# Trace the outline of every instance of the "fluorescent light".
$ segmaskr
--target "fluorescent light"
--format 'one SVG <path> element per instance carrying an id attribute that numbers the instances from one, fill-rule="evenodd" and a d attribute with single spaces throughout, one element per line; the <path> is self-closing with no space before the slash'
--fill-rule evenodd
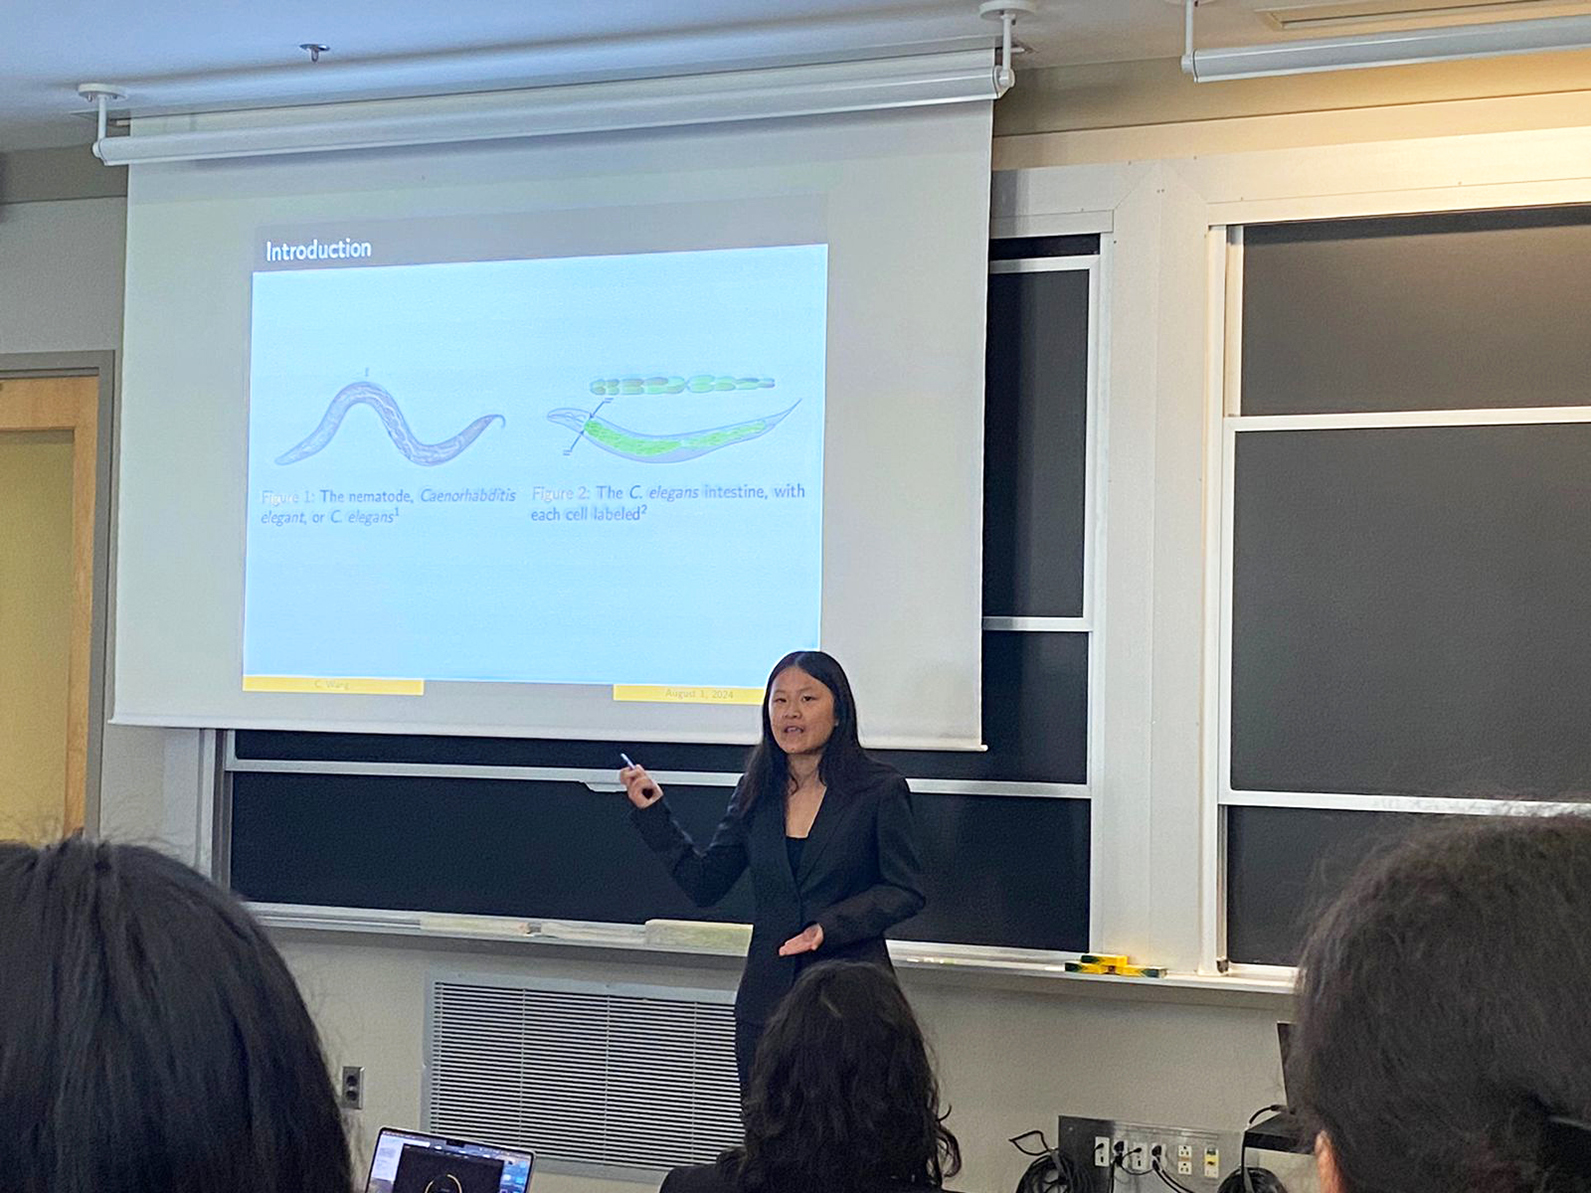
<path id="1" fill-rule="evenodd" d="M 1591 15 L 1578 15 L 1285 42 L 1195 50 L 1184 55 L 1182 68 L 1199 82 L 1432 62 L 1458 59 L 1591 48 Z"/>
<path id="2" fill-rule="evenodd" d="M 135 133 L 97 141 L 95 151 L 106 165 L 119 165 L 350 150 L 597 132 L 851 112 L 996 99 L 993 50 L 970 50 L 860 61 L 482 93 L 234 112 L 200 118 L 211 127 L 188 131 Z"/>
<path id="3" fill-rule="evenodd" d="M 1412 24 L 1430 25 L 1484 19 L 1507 19 L 1530 15 L 1565 15 L 1564 10 L 1585 7 L 1579 0 L 1247 0 L 1244 5 L 1284 32 L 1298 32 L 1363 29 L 1370 26 L 1407 27 Z"/>

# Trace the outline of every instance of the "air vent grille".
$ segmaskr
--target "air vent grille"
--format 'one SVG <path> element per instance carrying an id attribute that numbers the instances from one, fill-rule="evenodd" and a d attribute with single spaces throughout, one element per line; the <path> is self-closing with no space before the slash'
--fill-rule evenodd
<path id="1" fill-rule="evenodd" d="M 431 982 L 427 1042 L 426 1126 L 433 1133 L 534 1149 L 542 1162 L 651 1169 L 708 1161 L 741 1137 L 731 1006 L 716 992 L 649 991 L 590 983 L 515 985 L 473 978 Z"/>

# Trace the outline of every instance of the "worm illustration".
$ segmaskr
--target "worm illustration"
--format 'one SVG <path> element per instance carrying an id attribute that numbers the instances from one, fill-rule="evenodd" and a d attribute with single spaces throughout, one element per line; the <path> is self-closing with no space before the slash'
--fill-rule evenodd
<path id="1" fill-rule="evenodd" d="M 671 463 L 692 459 L 720 449 L 757 438 L 769 432 L 794 409 L 793 405 L 782 411 L 747 421 L 703 430 L 667 435 L 642 434 L 594 416 L 591 411 L 575 408 L 559 408 L 548 413 L 547 420 L 580 433 L 598 447 L 623 458 L 645 463 Z"/>
<path id="2" fill-rule="evenodd" d="M 455 458 L 468 447 L 495 421 L 507 422 L 500 414 L 485 415 L 475 420 L 452 437 L 434 444 L 422 443 L 415 437 L 395 399 L 386 389 L 369 382 L 361 381 L 344 386 L 332 399 L 319 424 L 309 436 L 276 459 L 278 465 L 293 464 L 319 452 L 331 442 L 346 414 L 354 405 L 367 404 L 375 410 L 394 445 L 412 463 L 428 467 L 443 464 Z"/>

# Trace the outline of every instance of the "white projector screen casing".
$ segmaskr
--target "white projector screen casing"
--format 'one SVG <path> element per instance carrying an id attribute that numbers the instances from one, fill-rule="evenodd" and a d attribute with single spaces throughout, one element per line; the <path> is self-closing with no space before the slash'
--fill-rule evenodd
<path id="1" fill-rule="evenodd" d="M 754 706 L 619 702 L 599 686 L 503 683 L 430 683 L 421 697 L 244 691 L 241 682 L 247 460 L 251 273 L 262 228 L 575 212 L 589 224 L 611 209 L 631 251 L 683 247 L 695 209 L 731 209 L 747 244 L 776 243 L 755 226 L 760 204 L 771 213 L 805 201 L 820 207 L 828 250 L 827 362 L 823 462 L 821 645 L 843 661 L 856 689 L 864 741 L 877 747 L 967 749 L 980 745 L 983 354 L 992 105 L 977 101 L 947 107 L 598 136 L 131 167 L 129 176 L 125 331 L 119 452 L 113 719 L 119 724 L 745 743 L 758 733 Z M 313 609 L 304 616 L 357 617 L 357 609 Z"/>

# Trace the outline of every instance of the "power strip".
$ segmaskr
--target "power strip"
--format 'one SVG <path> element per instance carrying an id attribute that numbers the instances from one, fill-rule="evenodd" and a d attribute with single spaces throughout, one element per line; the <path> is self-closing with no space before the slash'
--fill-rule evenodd
<path id="1" fill-rule="evenodd" d="M 1078 1171 L 1092 1175 L 1095 1193 L 1114 1188 L 1120 1193 L 1169 1193 L 1168 1185 L 1173 1182 L 1197 1193 L 1216 1193 L 1224 1176 L 1239 1165 L 1240 1137 L 1235 1133 L 1061 1115 L 1058 1121 L 1057 1150 L 1072 1160 Z M 1164 1182 L 1156 1172 L 1157 1167 L 1169 1179 Z M 1066 1193 L 1088 1193 L 1084 1189 Z"/>

